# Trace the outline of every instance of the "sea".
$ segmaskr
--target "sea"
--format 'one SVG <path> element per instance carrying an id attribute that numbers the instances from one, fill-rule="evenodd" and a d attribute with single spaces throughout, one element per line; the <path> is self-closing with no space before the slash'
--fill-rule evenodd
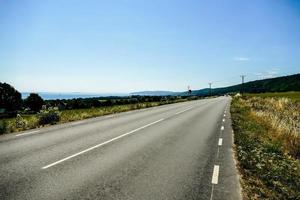
<path id="1" fill-rule="evenodd" d="M 48 100 L 65 99 L 84 98 L 99 97 L 103 97 L 116 96 L 120 97 L 121 96 L 128 96 L 131 94 L 121 93 L 88 93 L 76 92 L 64 93 L 46 92 L 35 92 L 38 93 L 44 100 Z M 23 99 L 27 98 L 29 96 L 30 92 L 22 92 L 21 94 Z"/>

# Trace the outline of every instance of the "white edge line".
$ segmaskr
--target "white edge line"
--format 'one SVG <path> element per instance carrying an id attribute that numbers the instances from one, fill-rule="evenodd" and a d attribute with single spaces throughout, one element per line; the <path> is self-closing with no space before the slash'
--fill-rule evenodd
<path id="1" fill-rule="evenodd" d="M 224 139 L 220 138 L 219 137 L 218 145 L 221 146 L 222 146 L 222 140 Z"/>
<path id="2" fill-rule="evenodd" d="M 77 156 L 92 150 L 96 148 L 100 147 L 104 145 L 112 142 L 126 136 L 138 131 L 145 128 L 160 122 L 164 120 L 164 118 L 161 119 L 156 121 L 143 126 L 126 133 L 111 139 L 102 143 L 96 145 L 84 150 L 70 156 L 69 156 L 57 161 L 43 167 L 42 168 L 42 169 L 46 169 L 53 166 L 63 162 Z"/>
<path id="3" fill-rule="evenodd" d="M 218 184 L 219 170 L 219 165 L 214 165 L 213 173 L 212 178 L 212 184 Z"/>
<path id="4" fill-rule="evenodd" d="M 27 135 L 33 134 L 39 132 L 39 130 L 34 130 L 36 131 L 32 131 L 25 133 L 23 133 L 15 135 L 17 137 Z"/>

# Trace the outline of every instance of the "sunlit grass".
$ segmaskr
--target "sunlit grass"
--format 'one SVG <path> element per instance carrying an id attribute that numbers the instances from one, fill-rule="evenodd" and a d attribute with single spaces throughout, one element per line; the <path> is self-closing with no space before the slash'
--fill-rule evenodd
<path id="1" fill-rule="evenodd" d="M 139 109 L 156 106 L 161 105 L 161 103 L 159 102 L 150 102 L 148 103 L 143 103 L 124 105 L 119 105 L 104 107 L 88 109 L 87 109 L 66 110 L 61 112 L 61 122 L 66 122 L 84 119 L 94 117 L 106 115 L 116 113 Z"/>
<path id="2" fill-rule="evenodd" d="M 58 123 L 63 123 L 80 120 L 95 117 L 116 113 L 124 112 L 132 110 L 140 109 L 173 103 L 188 101 L 185 99 L 179 99 L 177 100 L 157 102 L 151 102 L 139 103 L 124 105 L 105 106 L 97 108 L 80 109 L 68 110 L 63 110 L 59 112 L 60 120 Z M 17 132 L 40 127 L 38 114 L 30 114 L 32 115 L 23 114 L 18 120 L 15 116 L 14 118 L 2 119 L 0 125 L 0 131 L 2 131 L 2 135 L 4 133 L 8 133 Z M 24 126 L 18 127 L 17 124 L 17 120 L 21 121 Z"/>
<path id="3" fill-rule="evenodd" d="M 272 93 L 268 92 L 266 93 L 258 93 L 250 94 L 246 94 L 246 96 L 255 97 L 268 97 L 283 98 L 281 97 L 292 99 L 290 100 L 300 101 L 300 92 L 274 92 Z"/>
<path id="4" fill-rule="evenodd" d="M 241 98 L 233 98 L 231 109 L 234 133 L 236 154 L 238 159 L 238 166 L 241 173 L 244 195 L 244 199 L 297 199 L 300 195 L 300 170 L 299 159 L 300 155 L 299 118 L 300 114 L 299 103 L 287 98 L 273 98 L 249 97 Z"/>
<path id="5" fill-rule="evenodd" d="M 288 98 L 267 98 L 253 97 L 243 101 L 246 105 L 251 108 L 252 114 L 259 120 L 264 122 L 270 126 L 274 130 L 273 137 L 281 142 L 284 146 L 285 150 L 295 157 L 300 157 L 300 102 L 294 102 Z"/>

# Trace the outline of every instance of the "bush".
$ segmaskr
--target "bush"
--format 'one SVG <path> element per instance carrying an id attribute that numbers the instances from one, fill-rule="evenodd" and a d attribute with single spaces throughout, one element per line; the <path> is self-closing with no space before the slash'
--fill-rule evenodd
<path id="1" fill-rule="evenodd" d="M 29 107 L 32 111 L 36 112 L 40 111 L 40 108 L 41 110 L 43 103 L 44 105 L 44 101 L 38 94 L 34 93 L 32 93 L 26 98 L 25 103 L 25 105 Z"/>
<path id="2" fill-rule="evenodd" d="M 10 112 L 18 110 L 21 108 L 22 101 L 21 97 L 21 93 L 20 93 L 7 83 L 1 83 L 0 81 L 0 109 L 5 109 L 5 112 Z"/>
<path id="3" fill-rule="evenodd" d="M 7 125 L 5 121 L 4 120 L 0 120 L 0 134 L 2 134 L 6 133 Z"/>
<path id="4" fill-rule="evenodd" d="M 60 116 L 58 112 L 59 111 L 53 110 L 46 110 L 48 111 L 43 111 L 40 113 L 39 114 L 39 125 L 54 124 L 55 124 L 55 123 L 60 121 Z"/>
<path id="5" fill-rule="evenodd" d="M 17 114 L 16 121 L 16 128 L 23 129 L 27 128 L 26 127 L 26 123 L 27 125 L 26 120 L 24 120 L 22 116 L 19 114 Z"/>

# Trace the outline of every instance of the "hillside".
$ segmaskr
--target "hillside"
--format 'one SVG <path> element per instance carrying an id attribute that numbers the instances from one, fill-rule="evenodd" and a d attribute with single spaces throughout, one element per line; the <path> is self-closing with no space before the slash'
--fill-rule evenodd
<path id="1" fill-rule="evenodd" d="M 252 81 L 244 83 L 243 87 L 243 91 L 246 93 L 254 93 L 275 92 L 297 91 L 300 91 L 300 74 L 294 74 L 296 75 L 292 75 L 279 77 L 267 79 Z M 237 84 L 239 85 L 228 86 L 230 87 L 216 88 L 212 89 L 212 95 L 223 95 L 223 94 L 239 92 L 242 90 L 242 84 Z M 195 90 L 191 93 L 194 95 L 201 96 L 205 96 L 209 95 L 209 90 L 210 89 L 207 88 L 199 90 Z M 182 95 L 186 95 L 188 93 L 183 91 Z"/>
<path id="2" fill-rule="evenodd" d="M 273 78 L 252 81 L 244 83 L 243 88 L 244 93 L 254 93 L 277 92 L 300 91 L 300 74 L 295 74 L 293 75 L 285 76 Z M 146 96 L 186 96 L 190 95 L 186 92 L 159 91 L 144 91 L 140 92 L 134 92 L 129 95 Z M 211 89 L 212 95 L 224 95 L 222 94 L 241 92 L 242 88 L 242 84 L 233 85 L 233 86 L 218 88 Z M 208 96 L 210 93 L 210 89 L 208 88 L 197 90 L 193 90 L 191 95 L 200 96 Z"/>

